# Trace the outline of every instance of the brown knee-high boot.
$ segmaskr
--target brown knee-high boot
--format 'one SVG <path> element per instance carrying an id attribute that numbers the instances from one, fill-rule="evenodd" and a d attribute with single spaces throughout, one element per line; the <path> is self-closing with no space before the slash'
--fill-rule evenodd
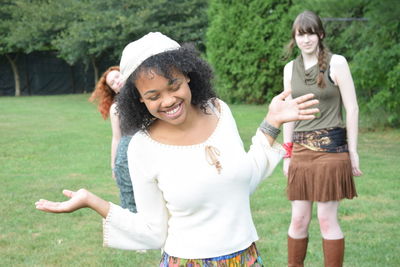
<path id="1" fill-rule="evenodd" d="M 323 245 L 324 259 L 325 267 L 342 267 L 343 265 L 344 255 L 344 251 L 345 245 L 344 238 L 340 239 L 334 240 L 331 240 L 323 239 Z"/>
<path id="2" fill-rule="evenodd" d="M 306 256 L 307 247 L 308 243 L 308 237 L 299 239 L 295 239 L 288 236 L 288 267 L 303 267 L 304 265 L 304 260 Z"/>

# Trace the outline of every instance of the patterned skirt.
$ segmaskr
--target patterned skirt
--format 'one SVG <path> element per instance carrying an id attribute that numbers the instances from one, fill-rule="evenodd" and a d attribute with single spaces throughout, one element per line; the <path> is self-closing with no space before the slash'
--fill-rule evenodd
<path id="1" fill-rule="evenodd" d="M 252 244 L 249 248 L 227 255 L 218 257 L 202 259 L 186 259 L 170 256 L 164 252 L 160 263 L 160 267 L 261 267 L 263 266 L 261 258 L 254 242 Z"/>
<path id="2" fill-rule="evenodd" d="M 122 208 L 126 208 L 135 213 L 137 212 L 136 205 L 134 197 L 134 192 L 132 186 L 131 178 L 129 172 L 128 164 L 127 153 L 128 146 L 132 136 L 122 136 L 118 145 L 116 153 L 114 170 L 117 184 L 120 190 L 120 199 Z"/>

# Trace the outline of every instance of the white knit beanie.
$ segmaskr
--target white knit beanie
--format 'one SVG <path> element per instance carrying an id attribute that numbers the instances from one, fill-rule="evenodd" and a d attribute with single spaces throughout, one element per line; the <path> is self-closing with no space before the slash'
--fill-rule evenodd
<path id="1" fill-rule="evenodd" d="M 179 49 L 180 45 L 175 41 L 166 36 L 159 32 L 150 32 L 141 38 L 128 44 L 123 50 L 120 63 L 121 81 L 125 82 L 130 75 L 136 70 L 138 66 L 148 58 L 154 55 L 167 51 Z"/>

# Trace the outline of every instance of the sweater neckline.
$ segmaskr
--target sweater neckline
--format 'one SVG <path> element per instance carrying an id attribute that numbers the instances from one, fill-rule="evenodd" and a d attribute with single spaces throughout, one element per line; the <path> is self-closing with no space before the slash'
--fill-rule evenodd
<path id="1" fill-rule="evenodd" d="M 151 137 L 147 130 L 141 131 L 140 132 L 144 137 L 152 143 L 162 147 L 176 149 L 189 149 L 193 148 L 204 147 L 212 142 L 212 140 L 216 138 L 215 137 L 219 131 L 221 127 L 221 121 L 225 114 L 224 108 L 220 100 L 216 100 L 219 102 L 221 108 L 220 109 L 220 113 L 216 115 L 214 111 L 214 113 L 218 118 L 219 116 L 216 127 L 207 139 L 200 143 L 189 145 L 178 145 L 166 144 L 156 140 Z M 212 103 L 211 104 L 210 102 L 210 108 L 211 107 Z M 214 110 L 211 108 L 212 112 Z"/>

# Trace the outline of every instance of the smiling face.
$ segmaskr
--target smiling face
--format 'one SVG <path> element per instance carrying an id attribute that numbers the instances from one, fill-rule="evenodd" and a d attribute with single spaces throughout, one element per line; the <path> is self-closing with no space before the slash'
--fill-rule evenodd
<path id="1" fill-rule="evenodd" d="M 318 49 L 319 42 L 319 38 L 317 34 L 315 33 L 306 33 L 300 32 L 296 29 L 295 38 L 296 44 L 303 54 L 307 54 L 309 55 L 317 53 Z"/>
<path id="2" fill-rule="evenodd" d="M 190 80 L 186 76 L 179 72 L 173 72 L 170 79 L 163 77 L 165 76 L 158 75 L 153 69 L 148 71 L 143 71 L 135 82 L 136 87 L 139 92 L 141 97 L 140 101 L 145 104 L 150 114 L 161 121 L 174 125 L 181 125 L 185 123 L 193 110 L 193 106 L 191 104 L 191 92 L 188 84 Z"/>
<path id="3" fill-rule="evenodd" d="M 301 51 L 303 55 L 308 55 L 317 54 L 319 50 L 321 43 L 325 36 L 325 32 L 323 27 L 322 22 L 318 15 L 313 12 L 309 11 L 304 11 L 297 16 L 292 26 L 292 42 L 295 42 L 297 46 Z"/>
<path id="4" fill-rule="evenodd" d="M 121 88 L 122 88 L 123 84 L 121 81 L 121 75 L 119 71 L 115 70 L 109 72 L 106 77 L 106 82 L 109 87 L 116 93 L 119 93 Z"/>

